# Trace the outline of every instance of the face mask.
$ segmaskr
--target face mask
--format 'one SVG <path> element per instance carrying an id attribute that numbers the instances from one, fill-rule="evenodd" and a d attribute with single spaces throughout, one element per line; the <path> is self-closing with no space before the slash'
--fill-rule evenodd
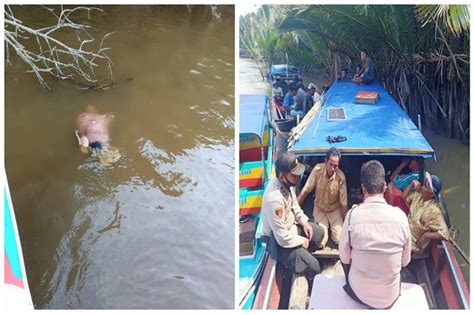
<path id="1" fill-rule="evenodd" d="M 302 177 L 300 176 L 299 176 L 297 181 L 295 182 L 297 183 L 293 183 L 285 176 L 284 175 L 285 181 L 286 182 L 281 184 L 285 185 L 283 186 L 289 190 L 292 187 L 294 187 L 300 183 Z"/>

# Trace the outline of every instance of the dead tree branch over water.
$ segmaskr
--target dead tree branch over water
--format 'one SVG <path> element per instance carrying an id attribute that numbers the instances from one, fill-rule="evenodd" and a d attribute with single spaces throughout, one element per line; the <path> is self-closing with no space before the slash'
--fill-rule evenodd
<path id="1" fill-rule="evenodd" d="M 20 19 L 16 18 L 10 6 L 6 5 L 5 11 L 6 64 L 10 64 L 10 50 L 14 51 L 31 69 L 41 86 L 47 90 L 51 90 L 45 78 L 46 73 L 59 80 L 72 80 L 78 83 L 84 83 L 91 86 L 98 86 L 98 81 L 95 71 L 103 62 L 107 68 L 109 80 L 113 80 L 112 68 L 114 64 L 107 54 L 109 47 L 104 46 L 105 41 L 113 32 L 105 34 L 102 38 L 97 48 L 91 48 L 92 43 L 96 41 L 89 31 L 93 26 L 81 23 L 77 23 L 72 20 L 73 15 L 82 12 L 86 12 L 89 19 L 92 11 L 103 11 L 94 7 L 78 7 L 67 9 L 61 6 L 58 14 L 54 8 L 42 7 L 51 13 L 56 21 L 45 27 L 31 27 L 24 24 Z M 59 38 L 58 33 L 68 29 L 75 30 L 77 45 L 67 43 Z"/>

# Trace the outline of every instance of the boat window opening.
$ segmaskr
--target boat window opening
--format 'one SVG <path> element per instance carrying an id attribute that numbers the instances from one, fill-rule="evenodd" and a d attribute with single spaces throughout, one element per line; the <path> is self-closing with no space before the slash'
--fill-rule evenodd
<path id="1" fill-rule="evenodd" d="M 339 107 L 332 107 L 327 109 L 327 121 L 336 121 L 347 120 L 346 111 L 345 113 L 345 108 Z"/>
<path id="2" fill-rule="evenodd" d="M 339 167 L 344 173 L 346 180 L 348 203 L 349 210 L 354 204 L 358 204 L 363 202 L 363 196 L 360 181 L 360 167 L 367 161 L 375 159 L 379 161 L 383 164 L 386 173 L 386 177 L 385 179 L 388 185 L 391 173 L 400 163 L 406 156 L 345 156 L 343 155 L 339 165 Z M 303 164 L 307 164 L 313 168 L 316 164 L 325 162 L 324 156 L 305 156 L 302 160 Z M 311 197 L 305 199 L 305 202 L 302 207 L 305 213 L 310 217 L 312 216 L 314 197 L 314 191 Z M 303 178 L 300 186 L 297 190 L 297 194 L 303 188 L 310 174 L 306 173 Z M 407 168 L 401 172 L 404 173 L 408 171 Z M 309 199 L 311 204 L 307 203 Z"/>

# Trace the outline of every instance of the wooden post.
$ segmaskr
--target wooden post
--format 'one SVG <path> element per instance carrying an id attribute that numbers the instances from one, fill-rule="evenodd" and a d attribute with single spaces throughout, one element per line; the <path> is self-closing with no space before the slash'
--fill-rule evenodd
<path id="1" fill-rule="evenodd" d="M 288 309 L 304 310 L 307 308 L 308 288 L 308 282 L 305 276 L 301 274 L 294 273 L 293 275 L 290 295 Z"/>

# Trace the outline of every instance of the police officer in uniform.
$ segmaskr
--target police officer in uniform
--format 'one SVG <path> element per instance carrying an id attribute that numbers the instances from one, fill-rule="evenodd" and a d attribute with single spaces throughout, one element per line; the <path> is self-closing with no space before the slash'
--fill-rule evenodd
<path id="1" fill-rule="evenodd" d="M 279 155 L 275 163 L 276 171 L 276 176 L 271 179 L 263 195 L 262 214 L 263 225 L 262 236 L 273 236 L 277 244 L 277 253 L 279 262 L 290 268 L 294 273 L 306 274 L 309 278 L 313 278 L 321 269 L 318 261 L 310 252 L 319 248 L 324 235 L 323 227 L 308 221 L 308 218 L 298 204 L 295 192 L 295 187 L 299 182 L 305 170 L 304 165 L 300 163 L 294 154 L 286 152 Z"/>

